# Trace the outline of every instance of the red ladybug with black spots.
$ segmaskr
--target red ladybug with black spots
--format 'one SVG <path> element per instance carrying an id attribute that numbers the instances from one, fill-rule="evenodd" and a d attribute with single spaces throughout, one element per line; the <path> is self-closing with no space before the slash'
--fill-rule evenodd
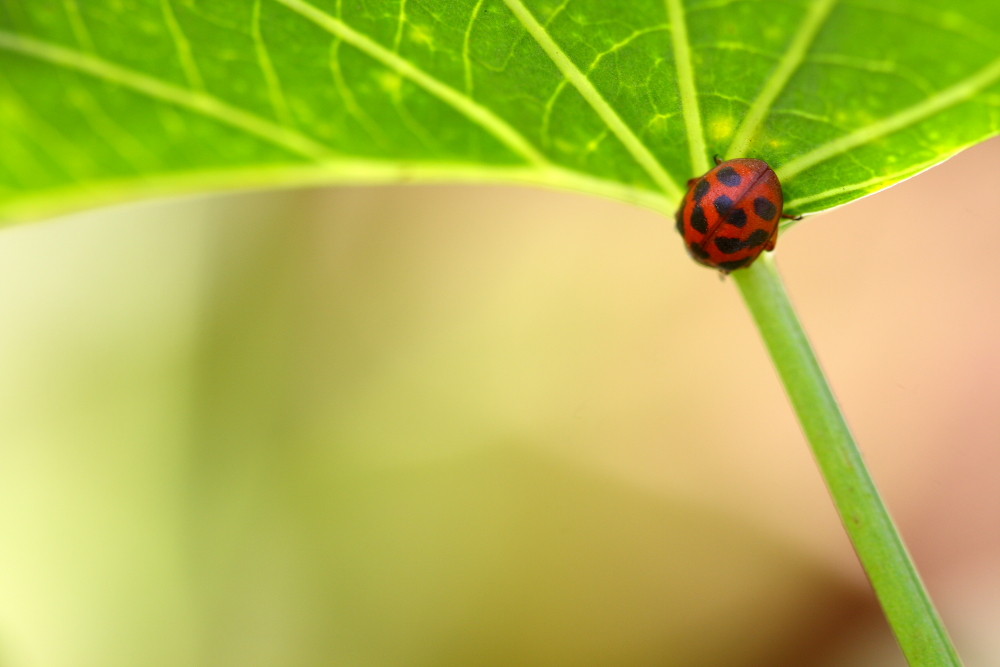
<path id="1" fill-rule="evenodd" d="M 780 183 L 775 173 L 766 162 L 756 159 L 737 159 L 722 161 L 715 157 L 717 166 L 701 177 L 688 181 L 689 189 L 676 215 L 677 229 L 683 237 L 690 255 L 698 262 L 726 273 L 749 265 L 765 250 L 774 250 L 780 217 L 792 217 L 783 214 L 783 197 Z"/>

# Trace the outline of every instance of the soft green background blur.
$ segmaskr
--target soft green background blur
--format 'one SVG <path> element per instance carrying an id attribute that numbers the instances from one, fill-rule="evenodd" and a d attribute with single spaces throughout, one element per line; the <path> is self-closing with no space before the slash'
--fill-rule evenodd
<path id="1" fill-rule="evenodd" d="M 316 190 L 130 205 L 1 232 L 0 253 L 0 665 L 27 665 L 901 665 L 755 331 L 733 285 L 688 261 L 669 221 L 624 205 L 560 193 L 497 187 L 402 187 Z M 780 266 L 877 478 L 968 664 L 1000 663 L 1000 496 L 996 493 L 1000 438 L 999 213 L 992 204 L 1000 144 L 995 140 L 884 193 L 802 223 L 779 242 Z"/>

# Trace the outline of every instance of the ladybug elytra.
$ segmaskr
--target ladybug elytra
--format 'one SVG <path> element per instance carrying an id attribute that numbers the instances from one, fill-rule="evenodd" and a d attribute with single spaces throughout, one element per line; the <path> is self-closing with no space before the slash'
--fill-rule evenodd
<path id="1" fill-rule="evenodd" d="M 766 162 L 756 159 L 737 159 L 722 161 L 716 158 L 717 166 L 702 176 L 688 182 L 689 188 L 676 215 L 677 227 L 691 256 L 701 264 L 718 269 L 724 273 L 750 265 L 764 250 L 774 250 L 780 218 L 784 217 L 782 189 L 776 174 Z"/>

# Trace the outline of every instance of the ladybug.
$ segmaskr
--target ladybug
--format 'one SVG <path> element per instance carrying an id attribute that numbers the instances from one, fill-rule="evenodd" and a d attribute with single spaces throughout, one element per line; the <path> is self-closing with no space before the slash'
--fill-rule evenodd
<path id="1" fill-rule="evenodd" d="M 781 186 L 775 173 L 765 161 L 756 159 L 737 159 L 722 161 L 716 156 L 716 166 L 700 178 L 692 179 L 688 182 L 688 190 L 676 215 L 676 225 L 692 258 L 704 265 L 719 269 L 723 274 L 750 265 L 764 250 L 771 251 L 775 246 L 780 218 L 792 216 L 783 215 L 783 198 Z"/>

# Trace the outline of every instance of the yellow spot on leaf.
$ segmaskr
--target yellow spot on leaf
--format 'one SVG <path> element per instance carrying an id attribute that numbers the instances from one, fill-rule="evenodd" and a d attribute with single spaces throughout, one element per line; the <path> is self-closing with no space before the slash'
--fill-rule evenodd
<path id="1" fill-rule="evenodd" d="M 402 77 L 396 73 L 390 72 L 382 72 L 377 77 L 377 82 L 380 88 L 386 92 L 392 94 L 397 94 L 400 92 L 402 85 Z"/>
<path id="2" fill-rule="evenodd" d="M 409 25 L 409 37 L 413 42 L 433 49 L 434 45 L 434 39 L 433 34 L 428 27 L 414 24 Z"/>
<path id="3" fill-rule="evenodd" d="M 589 141 L 586 146 L 584 153 L 587 154 L 595 152 L 598 148 L 601 143 L 607 136 L 607 132 L 603 132 L 598 136 Z"/>
<path id="4" fill-rule="evenodd" d="M 713 140 L 722 140 L 730 137 L 733 133 L 735 129 L 734 122 L 732 117 L 721 117 L 711 121 L 709 125 L 709 134 Z"/>

